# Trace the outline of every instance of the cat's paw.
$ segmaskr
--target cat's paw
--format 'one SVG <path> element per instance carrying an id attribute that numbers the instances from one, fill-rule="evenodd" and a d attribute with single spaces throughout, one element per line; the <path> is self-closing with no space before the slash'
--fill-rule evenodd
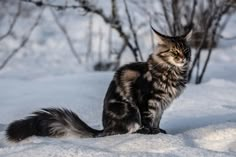
<path id="1" fill-rule="evenodd" d="M 166 134 L 168 133 L 164 130 L 159 128 L 153 128 L 144 127 L 140 128 L 140 129 L 136 131 L 136 133 L 145 134 L 156 134 L 161 133 Z"/>
<path id="2" fill-rule="evenodd" d="M 145 134 L 150 134 L 151 130 L 150 132 L 150 128 L 144 127 L 140 128 L 140 129 L 136 131 L 136 133 Z"/>
<path id="3" fill-rule="evenodd" d="M 168 133 L 164 130 L 159 128 L 151 128 L 150 134 L 156 134 L 161 133 L 166 134 Z"/>
<path id="4" fill-rule="evenodd" d="M 157 134 L 161 132 L 159 128 L 151 128 L 151 130 L 150 134 Z"/>

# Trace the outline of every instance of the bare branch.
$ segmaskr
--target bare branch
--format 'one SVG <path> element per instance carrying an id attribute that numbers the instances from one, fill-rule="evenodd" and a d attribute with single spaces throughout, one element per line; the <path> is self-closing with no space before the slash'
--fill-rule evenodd
<path id="1" fill-rule="evenodd" d="M 66 29 L 60 22 L 55 12 L 51 9 L 50 9 L 56 23 L 62 32 L 65 37 L 70 48 L 72 53 L 76 59 L 79 64 L 81 64 L 81 62 L 82 62 L 80 57 L 77 53 L 72 43 L 72 41 L 69 35 L 68 34 L 67 30 Z"/>
<path id="2" fill-rule="evenodd" d="M 211 26 L 216 14 L 217 10 L 216 9 L 212 11 L 214 11 L 211 16 L 210 14 L 209 17 L 207 21 L 206 27 L 203 34 L 203 38 L 202 39 L 199 47 L 195 55 L 193 62 L 189 71 L 188 77 L 188 81 L 192 80 L 191 79 L 192 73 L 194 68 L 196 64 L 200 58 L 200 54 L 202 49 L 203 49 L 203 46 L 207 38 L 210 27 Z M 197 76 L 198 78 L 198 73 Z"/>
<path id="3" fill-rule="evenodd" d="M 46 3 L 41 0 L 34 1 L 32 0 L 22 0 L 20 1 L 31 3 L 37 6 L 38 7 L 46 6 L 49 7 L 54 8 L 58 10 L 71 9 L 76 9 L 81 7 L 77 5 L 57 5 L 49 3 Z"/>
<path id="4" fill-rule="evenodd" d="M 112 16 L 107 16 L 104 12 L 102 8 L 100 8 L 93 4 L 88 0 L 74 0 L 77 1 L 79 4 L 79 6 L 57 5 L 52 4 L 48 3 L 45 3 L 41 0 L 37 1 L 29 0 L 20 0 L 22 1 L 32 3 L 39 7 L 46 6 L 58 9 L 76 8 L 80 8 L 84 10 L 87 13 L 91 13 L 95 14 L 99 16 L 103 19 L 105 23 L 109 24 L 113 29 L 117 31 L 120 36 L 123 40 L 123 41 L 127 43 L 127 45 L 133 54 L 135 61 L 139 61 L 138 60 L 137 48 L 129 41 L 129 35 L 124 32 L 120 20 L 118 16 L 116 4 L 116 0 L 111 0 L 112 4 Z"/>
<path id="5" fill-rule="evenodd" d="M 108 55 L 109 60 L 110 59 L 112 54 L 112 34 L 113 36 L 112 31 L 111 25 L 109 28 L 108 39 L 108 52 L 109 50 Z"/>
<path id="6" fill-rule="evenodd" d="M 224 38 L 222 35 L 218 35 L 222 32 L 223 32 L 223 31 L 228 23 L 228 22 L 230 19 L 232 15 L 232 13 L 229 13 L 222 23 L 223 24 L 219 25 L 219 28 L 216 34 L 216 40 L 219 41 L 219 39 L 223 37 L 223 40 Z M 230 40 L 229 38 L 228 40 Z"/>
<path id="7" fill-rule="evenodd" d="M 193 3 L 191 15 L 188 23 L 190 24 L 193 23 L 193 19 L 196 11 L 197 1 L 198 0 L 194 0 Z"/>
<path id="8" fill-rule="evenodd" d="M 230 7 L 230 5 L 227 5 L 223 7 L 220 5 L 219 4 L 218 10 L 220 10 L 220 11 L 217 17 L 212 33 L 211 43 L 207 58 L 203 67 L 203 69 L 196 83 L 198 84 L 201 83 L 203 77 L 205 73 L 207 66 L 209 62 L 210 57 L 212 53 L 212 49 L 214 40 L 216 36 L 217 29 L 219 25 L 223 15 L 227 12 L 229 11 Z"/>
<path id="9" fill-rule="evenodd" d="M 168 27 L 171 34 L 172 35 L 173 35 L 173 31 L 171 26 L 171 22 L 168 14 L 168 9 L 167 11 L 165 0 L 161 0 L 161 4 L 163 9 L 164 14 Z"/>
<path id="10" fill-rule="evenodd" d="M 12 31 L 12 30 L 14 27 L 16 23 L 18 18 L 19 18 L 21 11 L 21 1 L 19 1 L 18 4 L 17 11 L 14 17 L 12 22 L 9 27 L 9 28 L 5 34 L 1 36 L 0 37 L 0 42 L 2 40 L 9 35 Z"/>
<path id="11" fill-rule="evenodd" d="M 116 59 L 117 61 L 117 65 L 116 63 L 115 69 L 117 69 L 120 65 L 120 59 L 123 53 L 127 46 L 127 43 L 124 42 L 120 49 L 117 53 L 118 54 L 116 58 L 118 59 Z"/>
<path id="12" fill-rule="evenodd" d="M 178 13 L 179 13 L 178 6 L 178 2 L 180 1 L 176 0 L 172 0 L 172 4 L 171 2 L 172 6 L 171 4 L 172 8 L 173 19 L 172 28 L 173 29 L 172 32 L 173 30 L 172 35 L 175 36 L 176 36 L 176 32 L 177 33 L 180 20 L 177 18 L 179 18 Z"/>
<path id="13" fill-rule="evenodd" d="M 144 60 L 142 54 L 141 49 L 140 51 L 140 46 L 139 46 L 137 34 L 135 30 L 134 29 L 133 25 L 129 11 L 128 6 L 126 2 L 126 0 L 123 0 L 125 6 L 125 10 L 128 18 L 129 26 L 133 36 L 135 45 L 136 47 L 136 49 L 139 53 L 139 55 L 142 62 Z"/>
<path id="14" fill-rule="evenodd" d="M 112 18 L 114 18 L 116 20 L 117 17 L 119 17 L 117 13 L 118 13 L 117 10 L 116 0 L 111 0 L 112 9 L 111 7 L 112 11 L 111 9 Z"/>
<path id="15" fill-rule="evenodd" d="M 78 1 L 83 9 L 87 12 L 93 13 L 100 16 L 107 24 L 111 25 L 113 29 L 114 29 L 118 32 L 120 36 L 127 44 L 127 45 L 133 54 L 136 62 L 137 60 L 138 62 L 138 55 L 136 51 L 136 48 L 131 44 L 129 40 L 129 36 L 124 32 L 122 27 L 121 24 L 120 20 L 118 16 L 116 17 L 110 17 L 106 16 L 101 8 L 97 8 L 96 6 L 92 4 L 87 0 L 75 0 Z M 113 0 L 112 3 L 115 3 L 112 5 L 116 5 L 115 2 L 117 1 Z M 116 13 L 112 15 L 117 15 L 117 13 Z"/>
<path id="16" fill-rule="evenodd" d="M 86 59 L 88 63 L 89 60 L 90 55 L 91 57 L 92 52 L 93 38 L 93 15 L 89 15 L 89 20 L 88 35 L 88 43 L 87 48 Z"/>
<path id="17" fill-rule="evenodd" d="M 78 1 L 80 3 L 82 10 L 83 8 L 85 12 L 93 13 L 99 15 L 106 23 L 110 23 L 115 25 L 117 23 L 114 23 L 112 19 L 104 14 L 103 10 L 100 8 L 98 8 L 87 0 L 75 0 Z"/>
<path id="18" fill-rule="evenodd" d="M 22 49 L 20 48 L 23 48 L 29 40 L 32 33 L 38 24 L 42 16 L 42 14 L 44 10 L 44 8 L 43 8 L 37 17 L 34 23 L 27 34 L 23 36 L 23 39 L 19 46 L 13 50 L 10 54 L 3 62 L 0 66 L 0 70 L 2 70 L 8 63 L 17 53 L 18 52 Z"/>
<path id="19" fill-rule="evenodd" d="M 99 29 L 99 48 L 98 49 L 99 61 L 102 61 L 102 49 L 103 39 L 103 35 L 101 27 Z"/>

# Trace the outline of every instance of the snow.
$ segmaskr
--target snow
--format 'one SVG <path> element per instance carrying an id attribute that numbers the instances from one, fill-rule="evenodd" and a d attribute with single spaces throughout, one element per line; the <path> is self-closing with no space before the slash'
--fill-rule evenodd
<path id="1" fill-rule="evenodd" d="M 32 112 L 41 108 L 48 107 L 64 107 L 70 109 L 76 113 L 87 123 L 92 127 L 101 129 L 102 125 L 101 121 L 102 117 L 103 100 L 104 96 L 114 72 L 91 72 L 90 67 L 91 61 L 84 65 L 78 65 L 71 53 L 62 34 L 55 24 L 49 10 L 45 10 L 43 21 L 41 27 L 37 27 L 33 33 L 30 42 L 11 61 L 0 73 L 0 87 L 1 91 L 0 96 L 0 157 L 87 157 L 100 156 L 104 157 L 109 156 L 141 156 L 190 157 L 236 157 L 236 151 L 236 52 L 236 40 L 226 41 L 222 41 L 219 48 L 214 49 L 207 71 L 202 84 L 198 85 L 190 83 L 182 95 L 172 103 L 171 107 L 166 110 L 161 121 L 161 128 L 167 130 L 168 134 L 149 135 L 133 134 L 120 135 L 98 138 L 80 138 L 71 136 L 60 138 L 36 137 L 31 137 L 19 143 L 12 143 L 6 140 L 5 135 L 5 130 L 8 124 L 13 121 L 28 116 Z M 87 34 L 88 21 L 85 20 L 89 17 L 81 16 L 79 20 L 75 20 L 79 15 L 61 14 L 61 21 L 66 24 L 70 34 L 73 34 L 72 39 L 79 54 L 83 55 L 86 51 L 86 47 L 84 41 Z M 0 43 L 0 56 L 6 55 L 20 43 L 10 38 Z M 108 27 L 100 19 L 94 17 L 94 23 L 100 27 L 93 28 L 95 33 L 94 50 L 98 48 L 98 33 L 101 28 L 106 34 Z M 142 42 L 145 52 L 151 52 L 151 47 L 149 35 L 145 35 Z M 235 24 L 235 17 L 233 22 L 228 25 L 232 28 L 223 33 L 229 37 L 233 35 Z M 127 62 L 133 60 L 127 51 L 122 60 L 122 64 Z M 19 24 L 20 29 L 30 24 L 25 20 Z M 102 52 L 107 50 L 107 41 L 104 40 Z M 1 27 L 0 32 L 4 32 L 5 27 Z M 15 27 L 16 32 L 24 33 Z M 114 41 L 114 43 L 118 45 L 120 41 Z M 148 53 L 145 53 L 146 58 Z"/>
<path id="2" fill-rule="evenodd" d="M 102 102 L 110 81 L 113 76 L 113 72 L 88 72 L 82 71 L 73 74 L 55 75 L 43 75 L 41 76 L 13 71 L 9 72 L 4 72 L 0 74 L 0 86 L 1 92 L 0 97 L 1 103 L 0 118 L 0 157 L 27 157 L 32 156 L 37 157 L 49 157 L 53 156 L 60 157 L 76 157 L 81 156 L 85 157 L 100 156 L 164 156 L 171 157 L 175 156 L 186 157 L 192 156 L 217 157 L 232 157 L 236 156 L 236 77 L 235 70 L 236 66 L 235 62 L 236 56 L 234 53 L 235 45 L 223 48 L 218 48 L 213 55 L 203 83 L 199 85 L 189 84 L 183 94 L 177 99 L 173 103 L 165 112 L 161 122 L 161 128 L 167 130 L 168 134 L 149 135 L 133 134 L 119 135 L 100 138 L 81 138 L 70 136 L 56 139 L 45 137 L 31 137 L 19 143 L 12 143 L 6 140 L 5 135 L 5 130 L 8 124 L 13 121 L 25 117 L 34 111 L 44 107 L 65 107 L 70 109 L 77 113 L 86 123 L 95 128 L 102 128 L 101 120 L 102 116 Z"/>
<path id="3" fill-rule="evenodd" d="M 78 114 L 87 123 L 91 126 L 97 128 L 102 128 L 101 122 L 102 108 L 102 101 L 109 83 L 112 78 L 112 72 L 105 72 L 101 73 L 91 72 L 82 72 L 78 74 L 59 76 L 50 76 L 37 79 L 0 78 L 0 87 L 3 91 L 0 96 L 1 103 L 0 138 L 0 156 L 16 157 L 43 156 L 71 157 L 76 156 L 138 156 L 200 156 L 236 156 L 236 82 L 215 78 L 205 82 L 200 85 L 189 84 L 186 90 L 178 99 L 174 101 L 171 107 L 165 112 L 161 123 L 161 127 L 167 130 L 168 134 L 148 135 L 133 134 L 110 136 L 111 137 L 81 139 L 71 136 L 58 139 L 41 137 L 31 137 L 17 144 L 7 141 L 4 135 L 7 124 L 14 120 L 22 118 L 29 114 L 33 111 L 43 107 L 65 107 L 71 109 Z"/>

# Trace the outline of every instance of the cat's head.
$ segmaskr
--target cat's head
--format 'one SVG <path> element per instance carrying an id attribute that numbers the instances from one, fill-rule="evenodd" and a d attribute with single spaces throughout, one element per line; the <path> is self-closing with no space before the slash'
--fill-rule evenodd
<path id="1" fill-rule="evenodd" d="M 188 42 L 191 37 L 192 33 L 192 29 L 190 27 L 188 30 L 184 35 L 178 36 L 173 37 L 164 35 L 158 32 L 152 27 L 152 31 L 153 30 L 155 34 L 155 38 L 157 39 L 157 43 L 158 43 L 157 47 L 153 54 L 151 55 L 153 60 L 158 63 L 161 64 L 169 65 L 171 66 L 182 67 L 186 66 L 190 62 L 191 56 L 191 50 L 188 44 Z"/>

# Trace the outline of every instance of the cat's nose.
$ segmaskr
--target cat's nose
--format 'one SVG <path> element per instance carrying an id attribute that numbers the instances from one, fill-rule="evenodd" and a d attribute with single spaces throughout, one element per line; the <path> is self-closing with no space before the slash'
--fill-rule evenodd
<path id="1" fill-rule="evenodd" d="M 186 61 L 186 59 L 184 58 L 180 58 L 176 61 L 179 63 L 185 63 Z"/>

